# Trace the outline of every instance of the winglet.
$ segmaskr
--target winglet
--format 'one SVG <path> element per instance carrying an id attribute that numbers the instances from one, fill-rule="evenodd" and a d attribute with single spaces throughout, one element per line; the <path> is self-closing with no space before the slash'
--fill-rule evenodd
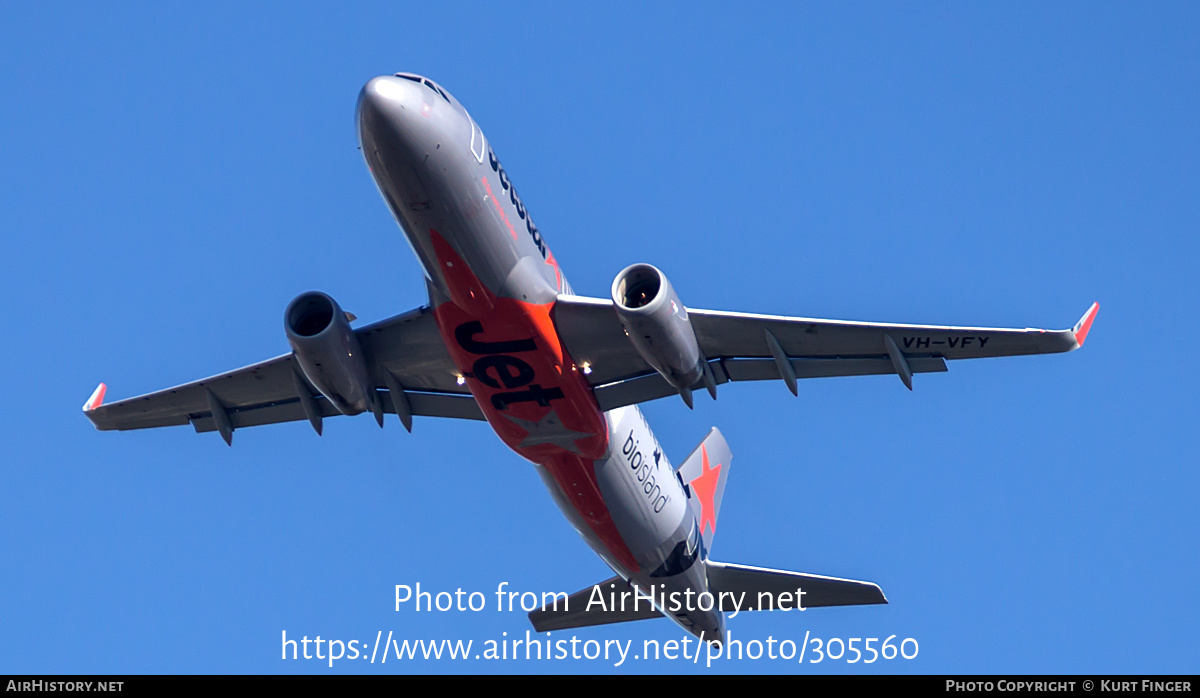
<path id="1" fill-rule="evenodd" d="M 85 412 L 93 410 L 101 406 L 106 392 L 106 386 L 104 383 L 100 383 L 90 397 L 84 404 L 82 408 Z"/>
<path id="2" fill-rule="evenodd" d="M 1098 312 L 1099 305 L 1096 301 L 1073 328 L 1072 330 L 1078 346 L 1082 347 L 1086 339 L 1087 335 Z"/>

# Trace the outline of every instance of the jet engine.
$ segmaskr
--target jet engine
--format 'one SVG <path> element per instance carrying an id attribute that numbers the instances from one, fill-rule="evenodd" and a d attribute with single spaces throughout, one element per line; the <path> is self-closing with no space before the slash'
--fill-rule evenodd
<path id="1" fill-rule="evenodd" d="M 690 387 L 703 377 L 707 379 L 704 361 L 686 309 L 663 273 L 655 267 L 647 264 L 634 264 L 621 271 L 614 280 L 611 292 L 617 314 L 628 336 L 639 354 L 690 402 Z"/>
<path id="2" fill-rule="evenodd" d="M 309 382 L 344 415 L 355 415 L 372 408 L 373 386 L 369 380 L 364 354 L 344 312 L 332 298 L 324 293 L 314 291 L 302 294 L 294 299 L 285 310 L 285 331 L 297 361 Z"/>

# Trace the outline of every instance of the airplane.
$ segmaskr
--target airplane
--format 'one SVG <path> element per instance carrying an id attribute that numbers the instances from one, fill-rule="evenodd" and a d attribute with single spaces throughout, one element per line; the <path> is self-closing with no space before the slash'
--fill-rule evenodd
<path id="1" fill-rule="evenodd" d="M 429 304 L 365 326 L 322 291 L 303 292 L 284 309 L 284 328 L 291 352 L 228 373 L 108 404 L 102 382 L 82 408 L 99 430 L 124 430 L 190 424 L 196 432 L 217 432 L 229 446 L 235 429 L 307 419 L 319 436 L 326 417 L 371 413 L 382 428 L 385 413 L 394 414 L 410 433 L 416 416 L 486 420 L 506 446 L 533 463 L 560 511 L 616 575 L 571 595 L 565 606 L 534 610 L 528 617 L 538 632 L 665 617 L 706 643 L 721 644 L 727 612 L 888 603 L 874 583 L 720 562 L 709 557 L 733 456 L 723 434 L 714 427 L 677 470 L 671 464 L 639 409 L 640 403 L 678 395 L 690 409 L 699 390 L 716 399 L 728 383 L 778 379 L 796 396 L 800 378 L 894 374 L 912 391 L 914 374 L 946 371 L 948 360 L 1066 352 L 1082 347 L 1099 309 L 1095 303 L 1069 331 L 887 324 L 725 312 L 686 307 L 661 269 L 634 263 L 615 276 L 608 299 L 576 295 L 480 126 L 451 94 L 426 76 L 404 72 L 372 78 L 360 91 L 356 108 L 359 145 L 379 191 L 424 270 Z"/>

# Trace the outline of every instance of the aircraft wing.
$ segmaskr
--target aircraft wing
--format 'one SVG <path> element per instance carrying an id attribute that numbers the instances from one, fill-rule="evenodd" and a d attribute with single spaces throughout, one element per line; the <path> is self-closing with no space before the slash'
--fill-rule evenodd
<path id="1" fill-rule="evenodd" d="M 751 314 L 687 308 L 702 355 L 707 359 L 715 383 L 755 380 L 783 380 L 795 394 L 797 379 L 853 375 L 896 374 L 911 389 L 914 373 L 946 371 L 946 360 L 1067 352 L 1082 346 L 1099 306 L 1095 303 L 1070 330 L 1017 329 L 889 324 Z M 563 295 L 555 305 L 555 318 L 563 343 L 577 363 L 584 365 L 601 409 L 605 410 L 678 394 L 676 390 L 644 360 L 627 337 L 610 300 Z M 702 382 L 691 387 L 702 390 Z"/>
<path id="2" fill-rule="evenodd" d="M 307 383 L 293 355 L 289 353 L 226 373 L 160 391 L 103 405 L 105 389 L 103 383 L 84 406 L 85 414 L 99 430 L 123 430 L 191 424 L 197 432 L 220 430 L 221 411 L 232 429 L 281 422 L 309 419 L 319 433 L 323 417 L 339 415 L 339 411 Z M 483 416 L 469 390 L 457 384 L 457 372 L 438 332 L 431 310 L 421 308 L 354 330 L 366 357 L 369 374 L 377 389 L 380 420 L 383 412 L 396 413 L 397 400 L 393 399 L 386 374 L 393 376 L 393 386 L 406 398 L 398 403 L 412 415 L 482 420 Z M 314 420 L 301 402 L 306 397 L 319 416 Z"/>

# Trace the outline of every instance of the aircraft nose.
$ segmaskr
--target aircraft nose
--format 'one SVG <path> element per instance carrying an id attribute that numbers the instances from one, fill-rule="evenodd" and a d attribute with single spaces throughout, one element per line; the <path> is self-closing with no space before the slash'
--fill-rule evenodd
<path id="1" fill-rule="evenodd" d="M 392 76 L 380 76 L 372 79 L 366 83 L 360 92 L 358 103 L 358 120 L 360 127 L 376 125 L 381 121 L 397 121 L 404 118 L 404 113 L 420 108 L 419 86 L 410 81 Z"/>
<path id="2" fill-rule="evenodd" d="M 357 108 L 357 126 L 360 146 L 372 172 L 403 172 L 402 165 L 419 160 L 428 149 L 432 137 L 430 120 L 424 112 L 426 100 L 422 100 L 420 83 L 392 76 L 379 76 L 368 81 L 360 92 Z"/>

